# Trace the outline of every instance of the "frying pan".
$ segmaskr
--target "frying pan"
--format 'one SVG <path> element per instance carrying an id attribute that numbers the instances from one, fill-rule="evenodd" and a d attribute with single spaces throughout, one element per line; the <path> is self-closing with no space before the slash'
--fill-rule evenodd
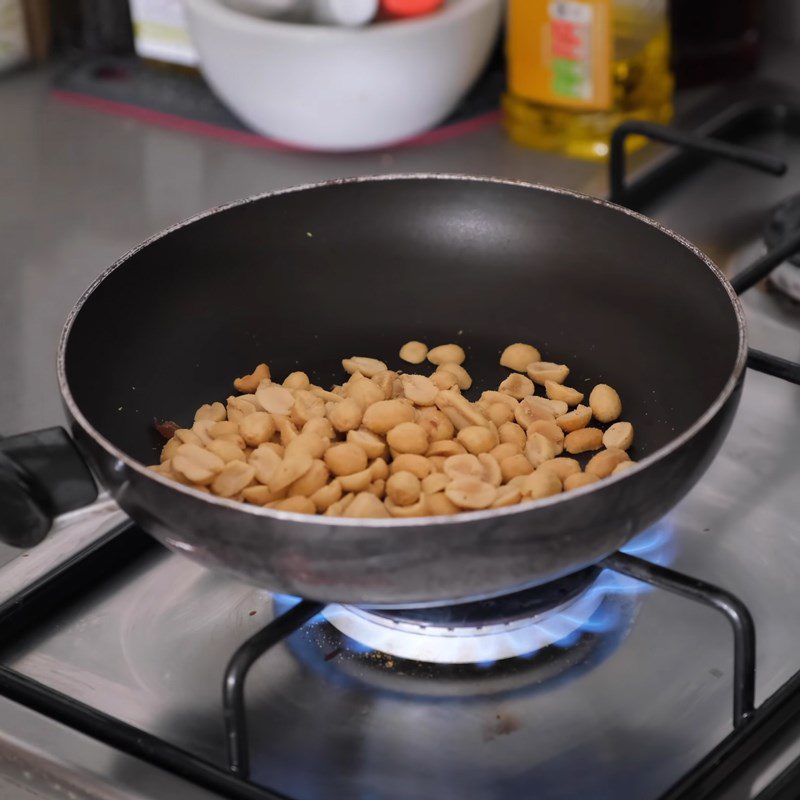
<path id="1" fill-rule="evenodd" d="M 599 561 L 670 510 L 698 480 L 719 448 L 738 404 L 746 357 L 744 316 L 733 289 L 714 264 L 691 244 L 643 216 L 601 200 L 543 186 L 494 179 L 439 175 L 403 175 L 336 181 L 258 196 L 200 215 L 148 240 L 108 269 L 83 295 L 66 322 L 58 353 L 58 376 L 75 439 L 122 508 L 145 530 L 178 553 L 270 590 L 323 601 L 394 607 L 428 605 L 486 597 L 548 582 Z M 195 407 L 231 394 L 231 379 L 265 360 L 276 377 L 301 368 L 323 387 L 342 380 L 341 357 L 369 354 L 399 368 L 397 349 L 408 339 L 463 343 L 476 388 L 494 388 L 507 372 L 498 365 L 501 349 L 515 340 L 534 343 L 546 359 L 571 365 L 570 384 L 586 391 L 601 380 L 618 388 L 636 433 L 633 470 L 569 493 L 502 509 L 418 519 L 333 519 L 246 506 L 181 486 L 144 467 L 157 461 L 160 442 L 152 427 L 153 418 L 191 422 Z"/>

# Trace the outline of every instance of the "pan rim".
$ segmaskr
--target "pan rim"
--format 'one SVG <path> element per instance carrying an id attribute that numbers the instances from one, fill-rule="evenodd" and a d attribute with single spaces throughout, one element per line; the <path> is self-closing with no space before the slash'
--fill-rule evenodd
<path id="1" fill-rule="evenodd" d="M 229 510 L 283 522 L 297 522 L 319 526 L 320 532 L 332 528 L 401 528 L 475 522 L 500 519 L 569 501 L 607 488 L 621 481 L 628 480 L 674 452 L 704 429 L 723 407 L 739 383 L 747 362 L 747 331 L 743 306 L 730 281 L 711 259 L 689 240 L 649 217 L 605 199 L 568 189 L 514 179 L 453 173 L 392 173 L 347 177 L 297 185 L 257 194 L 204 210 L 158 232 L 132 248 L 109 266 L 87 287 L 68 314 L 60 336 L 57 354 L 57 372 L 59 388 L 64 402 L 73 420 L 112 457 L 145 478 L 198 500 Z M 117 447 L 96 430 L 80 410 L 70 390 L 66 374 L 66 347 L 76 318 L 95 291 L 108 277 L 146 247 L 176 231 L 215 214 L 271 197 L 339 185 L 413 180 L 447 180 L 505 185 L 552 193 L 601 206 L 626 215 L 657 230 L 690 251 L 706 266 L 729 297 L 736 317 L 738 338 L 737 356 L 730 376 L 718 395 L 701 416 L 681 434 L 622 473 L 566 493 L 501 508 L 467 512 L 450 515 L 409 518 L 362 518 L 330 517 L 275 510 L 215 496 L 176 482 L 152 470 Z"/>

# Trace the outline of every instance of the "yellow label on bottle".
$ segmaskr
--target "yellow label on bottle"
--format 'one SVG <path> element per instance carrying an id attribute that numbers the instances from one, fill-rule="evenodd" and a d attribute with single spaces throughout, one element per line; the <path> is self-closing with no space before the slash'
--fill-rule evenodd
<path id="1" fill-rule="evenodd" d="M 509 88 L 511 93 L 533 101 L 570 108 L 605 111 L 611 107 L 612 36 L 611 25 L 611 0 L 510 0 L 509 7 L 507 48 L 509 71 Z"/>

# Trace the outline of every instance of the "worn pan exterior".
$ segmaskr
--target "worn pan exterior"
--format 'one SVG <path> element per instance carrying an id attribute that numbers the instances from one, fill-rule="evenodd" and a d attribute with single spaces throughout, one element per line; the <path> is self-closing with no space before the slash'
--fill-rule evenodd
<path id="1" fill-rule="evenodd" d="M 110 274 L 124 266 L 133 253 L 116 263 L 82 298 L 66 324 L 59 351 L 59 379 L 74 435 L 123 509 L 148 532 L 168 547 L 201 563 L 270 590 L 325 601 L 389 606 L 424 605 L 489 596 L 542 583 L 600 560 L 668 512 L 686 494 L 713 459 L 731 423 L 739 399 L 746 351 L 741 309 L 727 281 L 707 258 L 686 242 L 648 220 L 598 200 L 538 186 L 470 178 L 401 176 L 393 178 L 361 179 L 388 187 L 392 181 L 448 181 L 461 191 L 487 183 L 525 190 L 531 202 L 555 196 L 567 208 L 580 208 L 583 215 L 588 204 L 605 210 L 605 224 L 618 217 L 652 229 L 674 248 L 676 243 L 704 270 L 713 275 L 735 318 L 733 352 L 727 379 L 694 423 L 621 475 L 570 493 L 523 505 L 446 517 L 400 520 L 337 520 L 245 506 L 182 487 L 147 469 L 97 430 L 74 396 L 71 380 L 76 381 L 69 359 L 79 357 L 69 349 L 70 333 L 86 302 Z M 606 230 L 607 246 L 613 246 L 615 231 Z M 244 203 L 261 203 L 263 196 Z"/>

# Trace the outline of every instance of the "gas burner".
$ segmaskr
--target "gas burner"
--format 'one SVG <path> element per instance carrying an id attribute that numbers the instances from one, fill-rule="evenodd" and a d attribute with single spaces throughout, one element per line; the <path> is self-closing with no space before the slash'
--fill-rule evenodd
<path id="1" fill-rule="evenodd" d="M 602 603 L 604 593 L 589 591 L 601 572 L 595 568 L 588 568 L 548 584 L 502 597 L 486 600 L 425 609 L 381 610 L 339 605 L 330 606 L 322 613 L 328 622 L 351 639 L 370 649 L 408 660 L 441 664 L 492 664 L 497 661 L 528 654 L 564 640 L 582 628 Z"/>
<path id="2" fill-rule="evenodd" d="M 792 196 L 781 203 L 775 208 L 764 230 L 763 238 L 768 249 L 773 250 L 785 241 L 787 237 L 800 230 L 800 194 Z M 800 252 L 788 259 L 771 273 L 768 280 L 771 285 L 796 301 L 800 302 Z"/>

